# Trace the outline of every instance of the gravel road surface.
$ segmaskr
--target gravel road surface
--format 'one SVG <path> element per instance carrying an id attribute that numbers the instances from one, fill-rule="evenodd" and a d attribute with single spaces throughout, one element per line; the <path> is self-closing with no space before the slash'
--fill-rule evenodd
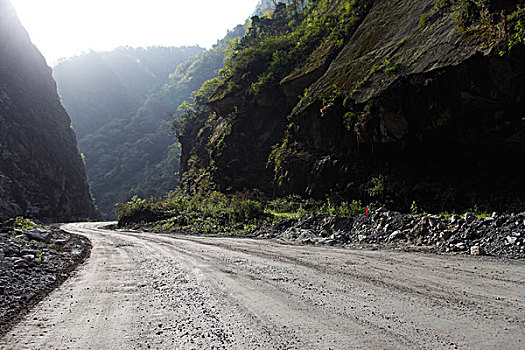
<path id="1" fill-rule="evenodd" d="M 221 238 L 111 231 L 103 229 L 100 223 L 65 224 L 64 230 L 87 236 L 93 243 L 91 256 L 72 277 L 40 303 L 0 341 L 0 349 L 307 349 L 525 349 L 525 262 L 473 257 L 387 251 L 353 250 L 343 248 L 288 245 L 270 240 Z"/>

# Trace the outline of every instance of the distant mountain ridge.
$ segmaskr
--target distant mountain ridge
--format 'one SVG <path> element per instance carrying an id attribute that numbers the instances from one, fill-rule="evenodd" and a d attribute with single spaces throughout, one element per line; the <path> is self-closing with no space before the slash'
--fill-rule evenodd
<path id="1" fill-rule="evenodd" d="M 107 217 L 111 217 L 114 204 L 119 201 L 125 201 L 136 192 L 146 196 L 155 195 L 165 192 L 176 184 L 177 163 L 177 150 L 170 146 L 176 141 L 169 130 L 171 116 L 183 99 L 190 96 L 192 90 L 176 91 L 165 86 L 170 80 L 169 76 L 179 65 L 205 50 L 198 47 L 169 48 L 165 47 L 135 48 L 122 47 L 110 52 L 94 52 L 60 61 L 54 69 L 54 74 L 63 103 L 71 116 L 73 125 L 79 137 L 79 146 L 85 158 L 88 177 L 96 204 Z"/>

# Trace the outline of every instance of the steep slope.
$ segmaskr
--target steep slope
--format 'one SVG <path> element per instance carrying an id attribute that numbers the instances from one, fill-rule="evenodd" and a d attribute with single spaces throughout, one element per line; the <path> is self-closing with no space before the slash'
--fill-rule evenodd
<path id="1" fill-rule="evenodd" d="M 465 209 L 477 206 L 510 210 L 513 205 L 523 205 L 525 186 L 521 178 L 525 152 L 523 112 L 525 100 L 523 30 L 524 11 L 513 2 L 495 1 L 385 1 L 340 1 L 320 0 L 299 8 L 296 1 L 287 7 L 279 6 L 271 17 L 253 18 L 250 32 L 239 44 L 227 63 L 224 78 L 208 102 L 213 111 L 195 134 L 191 165 L 188 172 L 207 174 L 204 180 L 224 192 L 260 189 L 270 196 L 294 193 L 313 198 L 331 197 L 336 200 L 354 198 L 385 203 L 406 210 L 414 201 L 427 210 Z"/>
<path id="2" fill-rule="evenodd" d="M 44 58 L 31 42 L 27 33 L 20 23 L 12 6 L 7 0 L 0 0 L 0 191 L 0 220 L 19 215 L 32 217 L 47 221 L 77 220 L 96 217 L 96 212 L 90 195 L 83 162 L 77 149 L 75 133 L 71 127 L 71 122 L 58 97 L 56 86 Z"/>
<path id="3" fill-rule="evenodd" d="M 523 42 L 523 31 L 519 27 L 519 15 L 523 20 L 523 10 L 510 15 L 517 7 L 509 2 L 485 1 L 464 11 L 465 2 L 437 9 L 434 1 L 375 1 L 366 18 L 320 79 L 310 86 L 306 96 L 290 115 L 292 126 L 288 129 L 276 169 L 281 181 L 279 190 L 305 193 L 316 198 L 330 193 L 385 202 L 406 210 L 414 201 L 427 210 L 437 211 L 480 207 L 484 209 L 512 210 L 513 206 L 523 206 L 525 188 L 521 174 L 525 147 L 523 112 L 525 100 L 525 52 L 521 44 L 509 52 L 504 52 L 515 37 Z M 296 174 L 299 169 L 305 176 L 287 177 L 285 173 Z"/>
<path id="4" fill-rule="evenodd" d="M 180 103 L 191 94 L 191 86 L 180 89 L 174 88 L 176 78 L 169 78 L 170 73 L 174 72 L 176 67 L 204 50 L 196 47 L 171 48 L 153 47 L 145 49 L 120 48 L 110 52 L 92 52 L 86 55 L 64 60 L 55 67 L 55 75 L 60 93 L 79 136 L 79 146 L 86 159 L 86 166 L 92 192 L 98 206 L 108 219 L 116 202 L 125 201 L 135 193 L 144 196 L 159 195 L 176 186 L 179 152 L 177 147 L 172 146 L 175 141 L 168 128 L 172 118 L 171 113 L 175 111 Z M 205 75 L 207 80 L 212 75 Z"/>

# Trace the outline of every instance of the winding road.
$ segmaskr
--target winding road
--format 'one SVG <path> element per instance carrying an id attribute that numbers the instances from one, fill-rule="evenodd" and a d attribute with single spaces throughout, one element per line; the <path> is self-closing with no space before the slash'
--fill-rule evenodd
<path id="1" fill-rule="evenodd" d="M 74 275 L 40 303 L 16 326 L 0 340 L 0 349 L 307 349 L 525 349 L 525 262 L 484 258 L 375 250 L 355 250 L 331 247 L 295 246 L 269 240 L 171 235 L 106 230 L 101 223 L 76 223 L 62 226 L 67 231 L 87 236 L 93 243 L 91 257 L 79 267 Z"/>

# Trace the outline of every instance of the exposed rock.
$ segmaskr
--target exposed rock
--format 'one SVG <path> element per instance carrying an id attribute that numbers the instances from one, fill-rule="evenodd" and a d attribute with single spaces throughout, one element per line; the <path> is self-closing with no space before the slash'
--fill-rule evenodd
<path id="1" fill-rule="evenodd" d="M 71 122 L 58 97 L 56 86 L 44 58 L 31 42 L 27 33 L 20 23 L 13 8 L 8 0 L 0 0 L 0 72 L 0 154 L 0 221 L 15 216 L 26 216 L 48 221 L 78 220 L 97 216 L 89 191 L 83 163 L 76 145 L 76 138 L 71 126 Z"/>
<path id="2" fill-rule="evenodd" d="M 204 154 L 210 177 L 220 190 L 232 192 L 256 189 L 271 195 L 298 194 L 305 197 L 324 198 L 328 196 L 390 203 L 406 212 L 414 200 L 428 211 L 464 210 L 483 204 L 501 211 L 525 196 L 521 167 L 525 163 L 523 113 L 525 106 L 525 48 L 519 44 L 502 57 L 475 31 L 460 30 L 450 7 L 435 12 L 435 0 L 379 0 L 368 2 L 361 21 L 351 32 L 351 36 L 341 49 L 327 48 L 328 53 L 315 68 L 300 66 L 277 85 L 260 92 L 252 99 L 246 98 L 248 86 L 219 89 L 209 103 L 221 120 L 213 130 L 205 130 L 209 136 L 194 149 L 195 143 L 183 144 L 183 151 L 198 158 Z M 273 175 L 268 164 L 276 156 L 278 152 Z M 350 2 L 343 1 L 333 5 L 342 7 Z M 424 24 L 419 20 L 426 14 Z"/>
<path id="3" fill-rule="evenodd" d="M 484 253 L 483 249 L 478 245 L 475 245 L 470 247 L 470 254 L 473 255 L 483 255 Z"/>
<path id="4" fill-rule="evenodd" d="M 525 100 L 523 77 L 525 73 L 525 50 L 521 47 L 502 58 L 487 50 L 485 44 L 477 37 L 457 29 L 453 17 L 440 12 L 430 16 L 423 27 L 419 23 L 420 14 L 432 12 L 433 0 L 385 1 L 374 1 L 373 7 L 348 43 L 330 65 L 325 74 L 309 87 L 308 94 L 291 114 L 286 143 L 291 154 L 279 173 L 282 193 L 296 193 L 319 197 L 336 192 L 349 198 L 391 200 L 406 210 L 414 199 L 431 210 L 437 211 L 471 207 L 475 204 L 488 202 L 503 209 L 508 198 L 523 198 L 525 191 L 518 167 L 525 162 L 522 116 Z M 342 95 L 320 114 L 324 103 L 335 90 Z M 381 181 L 381 192 L 370 194 L 370 179 Z M 320 167 L 318 162 L 323 159 L 330 159 Z M 308 175 L 297 176 L 299 172 Z"/>
<path id="5" fill-rule="evenodd" d="M 525 250 L 522 246 L 523 240 L 517 235 L 525 231 L 525 213 L 501 216 L 496 219 L 492 218 L 478 219 L 469 224 L 457 225 L 459 216 L 451 220 L 443 217 L 432 215 L 412 215 L 379 209 L 370 212 L 368 217 L 345 218 L 336 216 L 329 216 L 325 214 L 309 215 L 301 219 L 287 219 L 269 227 L 263 227 L 252 231 L 247 235 L 254 237 L 279 239 L 304 244 L 325 244 L 334 245 L 381 246 L 402 249 L 411 249 L 415 247 L 435 252 L 468 253 L 472 255 L 490 255 L 514 258 L 525 258 Z M 343 227 L 330 227 L 326 225 L 326 221 L 333 222 L 347 222 Z"/>
<path id="6" fill-rule="evenodd" d="M 89 255 L 91 244 L 86 238 L 70 234 L 57 229 L 52 229 L 48 231 L 42 230 L 48 238 L 47 243 L 37 240 L 27 240 L 25 235 L 19 232 L 11 231 L 4 235 L 0 236 L 0 337 L 8 330 L 10 325 L 37 303 L 55 287 L 65 280 L 71 271 Z"/>
<path id="7" fill-rule="evenodd" d="M 51 238 L 51 231 L 44 230 L 37 228 L 34 229 L 26 231 L 22 231 L 28 238 L 42 242 L 46 243 L 50 243 L 49 242 Z"/>

